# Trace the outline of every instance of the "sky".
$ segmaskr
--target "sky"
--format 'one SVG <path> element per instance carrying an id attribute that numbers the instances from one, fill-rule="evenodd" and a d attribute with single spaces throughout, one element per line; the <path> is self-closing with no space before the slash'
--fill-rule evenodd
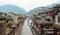
<path id="1" fill-rule="evenodd" d="M 60 0 L 0 0 L 0 6 L 7 4 L 15 5 L 23 8 L 24 8 L 28 13 L 30 9 L 31 10 L 37 7 L 49 5 L 55 3 L 60 2 Z"/>

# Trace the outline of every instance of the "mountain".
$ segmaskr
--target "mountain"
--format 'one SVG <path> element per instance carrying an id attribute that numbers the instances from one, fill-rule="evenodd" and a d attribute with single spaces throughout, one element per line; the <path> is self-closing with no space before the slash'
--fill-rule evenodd
<path id="1" fill-rule="evenodd" d="M 28 14 L 30 15 L 34 13 L 41 12 L 44 10 L 49 9 L 49 7 L 38 7 L 34 9 L 29 11 Z"/>
<path id="2" fill-rule="evenodd" d="M 32 10 L 31 9 L 28 13 L 30 16 L 32 13 L 41 12 L 47 11 L 52 9 L 56 4 L 55 2 L 55 4 L 47 5 L 43 7 L 37 7 Z"/>
<path id="3" fill-rule="evenodd" d="M 2 12 L 6 13 L 11 12 L 19 14 L 26 14 L 26 11 L 21 7 L 20 7 L 13 5 L 8 4 L 6 5 L 0 6 L 0 12 Z"/>

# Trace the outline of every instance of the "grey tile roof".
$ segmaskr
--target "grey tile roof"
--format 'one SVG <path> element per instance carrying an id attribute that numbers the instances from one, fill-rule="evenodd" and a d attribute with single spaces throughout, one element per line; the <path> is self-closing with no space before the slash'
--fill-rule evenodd
<path id="1" fill-rule="evenodd" d="M 12 19 L 10 15 L 6 15 L 6 19 Z"/>

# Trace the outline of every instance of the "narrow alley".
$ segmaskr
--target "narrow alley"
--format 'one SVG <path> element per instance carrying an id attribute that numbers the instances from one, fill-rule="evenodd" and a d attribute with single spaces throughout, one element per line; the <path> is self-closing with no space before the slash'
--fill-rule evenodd
<path id="1" fill-rule="evenodd" d="M 24 26 L 23 27 L 20 35 L 33 35 L 33 34 L 28 24 L 28 19 L 30 18 L 27 18 L 24 23 Z"/>

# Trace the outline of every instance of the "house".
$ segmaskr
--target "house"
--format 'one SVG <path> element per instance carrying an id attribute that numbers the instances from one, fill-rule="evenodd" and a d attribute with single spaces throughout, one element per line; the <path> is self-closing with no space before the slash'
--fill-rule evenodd
<path id="1" fill-rule="evenodd" d="M 55 16 L 55 24 L 53 26 L 55 30 L 55 35 L 57 35 L 57 32 L 60 31 L 60 10 Z"/>
<path id="2" fill-rule="evenodd" d="M 53 8 L 57 9 L 57 10 L 54 16 L 55 16 L 55 24 L 53 26 L 55 30 L 54 33 L 55 31 L 55 35 L 58 35 L 57 32 L 60 32 L 60 4 L 57 5 Z"/>
<path id="3" fill-rule="evenodd" d="M 57 4 L 54 8 L 58 9 L 57 10 L 55 14 L 54 13 L 55 19 L 55 24 L 60 25 L 59 22 L 60 24 L 60 3 L 58 6 Z"/>
<path id="4" fill-rule="evenodd" d="M 58 12 L 56 16 L 55 14 L 55 21 L 56 26 L 57 30 L 59 26 L 60 29 L 60 11 L 59 14 Z"/>
<path id="5" fill-rule="evenodd" d="M 10 18 L 13 18 L 13 20 L 16 24 L 18 22 L 17 19 L 17 18 L 20 16 L 14 13 L 10 12 L 6 14 L 12 17 Z"/>
<path id="6" fill-rule="evenodd" d="M 0 35 L 5 35 L 6 27 L 6 20 L 5 13 L 0 12 Z"/>

